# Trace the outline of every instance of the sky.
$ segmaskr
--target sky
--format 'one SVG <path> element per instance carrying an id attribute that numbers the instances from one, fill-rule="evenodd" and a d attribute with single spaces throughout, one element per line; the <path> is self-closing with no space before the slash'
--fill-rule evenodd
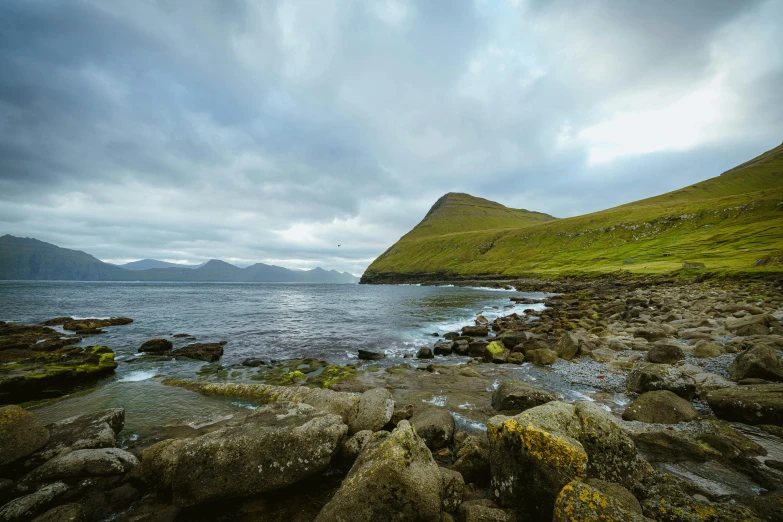
<path id="1" fill-rule="evenodd" d="M 512 206 L 568 217 L 667 192 L 716 175 L 781 143 L 783 136 L 783 1 L 775 0 L 607 1 L 364 0 L 3 0 L 0 13 L 0 234 L 33 237 L 117 263 L 146 258 L 196 264 L 216 257 L 242 266 L 259 262 L 295 268 L 321 267 L 360 274 L 373 260 L 422 219 L 431 205 L 446 192 L 465 192 Z"/>

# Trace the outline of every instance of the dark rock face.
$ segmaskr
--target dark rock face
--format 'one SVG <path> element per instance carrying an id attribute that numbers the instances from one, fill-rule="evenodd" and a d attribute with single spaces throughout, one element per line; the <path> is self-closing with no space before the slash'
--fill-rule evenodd
<path id="1" fill-rule="evenodd" d="M 229 426 L 193 439 L 176 439 L 163 441 L 141 451 L 141 464 L 133 472 L 153 489 L 172 490 L 174 503 L 179 506 L 190 506 L 211 500 L 238 497 L 279 489 L 325 469 L 338 449 L 348 429 L 339 416 L 318 411 L 305 404 L 285 402 L 270 404 L 259 409 L 245 418 L 241 424 Z"/>
<path id="2" fill-rule="evenodd" d="M 145 342 L 141 346 L 138 351 L 140 352 L 153 353 L 163 353 L 168 351 L 173 348 L 173 344 L 170 340 L 162 338 L 156 338 Z"/>
<path id="3" fill-rule="evenodd" d="M 430 359 L 434 358 L 434 355 L 431 349 L 426 347 L 424 347 L 419 349 L 416 355 L 417 358 L 422 359 Z"/>
<path id="4" fill-rule="evenodd" d="M 183 357 L 200 360 L 208 362 L 217 362 L 223 354 L 223 345 L 216 343 L 194 343 L 185 347 L 169 352 L 170 355 L 176 357 Z"/>
<path id="5" fill-rule="evenodd" d="M 485 337 L 490 333 L 487 326 L 480 325 L 478 326 L 466 326 L 461 329 L 462 335 L 474 337 Z"/>
<path id="6" fill-rule="evenodd" d="M 693 420 L 698 417 L 698 413 L 690 403 L 670 391 L 648 391 L 639 396 L 623 413 L 623 419 L 631 421 L 639 421 L 647 423 L 674 424 Z"/>
<path id="7" fill-rule="evenodd" d="M 0 507 L 0 521 L 8 521 L 29 520 L 37 515 L 45 512 L 52 507 L 56 500 L 63 496 L 69 489 L 65 483 L 61 482 L 56 482 L 42 487 L 30 494 L 15 499 Z"/>
<path id="8" fill-rule="evenodd" d="M 508 380 L 502 382 L 498 388 L 492 395 L 492 407 L 497 410 L 506 414 L 514 415 L 531 408 L 537 406 L 556 400 L 558 398 L 553 394 L 522 381 Z"/>
<path id="9" fill-rule="evenodd" d="M 436 449 L 441 448 L 450 444 L 454 435 L 455 427 L 454 419 L 448 411 L 440 408 L 427 408 L 416 411 L 410 419 L 410 423 L 415 429 L 418 434 L 425 442 L 430 449 Z"/>
<path id="10" fill-rule="evenodd" d="M 653 363 L 664 364 L 673 364 L 681 360 L 685 359 L 685 355 L 682 349 L 676 345 L 664 343 L 657 343 L 648 351 L 648 360 Z"/>
<path id="11" fill-rule="evenodd" d="M 136 467 L 138 461 L 134 455 L 121 449 L 113 448 L 87 449 L 76 450 L 54 458 L 34 470 L 22 479 L 21 484 L 28 487 L 35 484 L 88 476 L 119 475 L 126 473 Z"/>
<path id="12" fill-rule="evenodd" d="M 359 349 L 358 352 L 358 358 L 361 360 L 380 360 L 386 358 L 386 354 L 382 352 L 373 351 L 369 350 Z"/>
<path id="13" fill-rule="evenodd" d="M 123 317 L 116 317 L 118 318 L 100 319 L 85 319 L 73 320 L 73 319 L 63 322 L 62 325 L 64 330 L 72 331 L 78 334 L 100 333 L 100 329 L 104 327 L 130 324 L 134 319 Z"/>
<path id="14" fill-rule="evenodd" d="M 572 334 L 566 333 L 558 340 L 554 347 L 554 350 L 560 358 L 567 360 L 573 359 L 577 354 L 579 350 L 579 342 Z"/>
<path id="15" fill-rule="evenodd" d="M 540 365 L 550 365 L 555 363 L 558 358 L 558 354 L 553 350 L 546 348 L 541 349 L 536 349 L 530 350 L 525 353 L 525 359 L 529 362 Z"/>
<path id="16" fill-rule="evenodd" d="M 450 341 L 440 341 L 435 343 L 434 350 L 435 355 L 447 356 L 452 354 L 452 346 L 454 343 Z"/>
<path id="17" fill-rule="evenodd" d="M 783 384 L 764 384 L 766 385 L 738 386 L 714 391 L 707 394 L 707 402 L 717 417 L 729 421 L 735 421 L 750 424 L 766 424 L 778 426 L 783 426 Z"/>
<path id="18" fill-rule="evenodd" d="M 736 381 L 751 378 L 765 379 L 771 381 L 783 381 L 783 364 L 776 350 L 768 346 L 761 345 L 752 348 L 745 352 L 738 355 L 728 369 L 732 379 Z"/>
<path id="19" fill-rule="evenodd" d="M 43 446 L 49 441 L 50 436 L 49 432 L 37 419 L 33 414 L 15 405 L 0 407 L 0 449 L 0 466 L 7 464 L 29 455 Z"/>

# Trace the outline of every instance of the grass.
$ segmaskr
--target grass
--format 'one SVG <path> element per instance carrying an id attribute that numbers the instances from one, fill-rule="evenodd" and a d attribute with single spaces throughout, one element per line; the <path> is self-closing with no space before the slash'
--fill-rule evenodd
<path id="1" fill-rule="evenodd" d="M 515 277 L 528 275 L 549 277 L 612 273 L 692 275 L 705 272 L 730 275 L 776 273 L 783 271 L 781 264 L 755 267 L 754 263 L 760 259 L 783 257 L 783 149 L 783 145 L 719 176 L 673 192 L 583 216 L 561 219 L 529 211 L 508 209 L 498 204 L 463 194 L 448 194 L 439 200 L 423 221 L 371 264 L 366 273 L 381 282 L 385 276 L 437 274 L 448 276 L 488 276 Z M 682 269 L 683 263 L 704 263 L 705 269 Z"/>

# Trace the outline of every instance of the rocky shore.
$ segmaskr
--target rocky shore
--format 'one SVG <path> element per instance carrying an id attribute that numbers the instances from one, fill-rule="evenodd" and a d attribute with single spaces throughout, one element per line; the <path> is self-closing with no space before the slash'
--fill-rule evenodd
<path id="1" fill-rule="evenodd" d="M 481 315 L 459 331 L 432 338 L 407 359 L 362 349 L 355 364 L 337 365 L 315 359 L 280 361 L 249 359 L 236 366 L 220 365 L 221 343 L 195 343 L 176 349 L 169 339 L 152 339 L 140 347 L 140 357 L 193 358 L 206 362 L 193 378 L 160 378 L 161 383 L 181 392 L 241 401 L 248 409 L 197 427 L 163 427 L 155 437 L 125 438 L 123 409 L 98 410 L 44 425 L 34 410 L 11 405 L 0 407 L 0 520 L 141 520 L 452 521 L 783 521 L 783 293 L 777 281 L 691 281 L 595 280 L 562 282 L 509 281 L 519 290 L 551 291 L 542 309 L 488 320 Z M 75 347 L 82 337 L 108 326 L 59 319 L 47 326 L 0 325 L 0 389 L 9 403 L 40 396 L 50 385 L 17 390 L 30 374 L 67 374 L 70 387 L 81 378 L 111 372 L 108 347 Z"/>

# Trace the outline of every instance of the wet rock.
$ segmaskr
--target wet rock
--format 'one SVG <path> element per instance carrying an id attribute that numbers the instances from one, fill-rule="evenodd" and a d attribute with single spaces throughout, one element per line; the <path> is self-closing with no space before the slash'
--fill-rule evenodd
<path id="1" fill-rule="evenodd" d="M 647 423 L 674 424 L 690 421 L 698 417 L 698 413 L 690 403 L 670 391 L 648 391 L 639 396 L 623 413 L 623 419 L 630 421 L 639 421 Z"/>
<path id="2" fill-rule="evenodd" d="M 362 349 L 358 349 L 358 358 L 361 360 L 381 360 L 386 358 L 386 354 L 382 352 L 375 351 Z"/>
<path id="3" fill-rule="evenodd" d="M 488 484 L 490 479 L 490 471 L 488 443 L 485 439 L 477 436 L 469 436 L 460 444 L 455 456 L 457 456 L 452 468 L 463 476 L 465 481 L 471 483 Z"/>
<path id="4" fill-rule="evenodd" d="M 130 318 L 118 317 L 117 318 L 101 319 L 84 319 L 65 321 L 62 326 L 64 330 L 73 331 L 78 334 L 81 333 L 90 333 L 104 327 L 130 324 L 134 321 Z"/>
<path id="5" fill-rule="evenodd" d="M 434 358 L 434 355 L 431 349 L 427 347 L 423 347 L 418 350 L 418 351 L 416 355 L 417 358 L 422 359 L 430 359 Z"/>
<path id="6" fill-rule="evenodd" d="M 579 342 L 571 333 L 565 333 L 554 346 L 554 350 L 560 358 L 567 360 L 573 359 L 577 354 L 579 350 Z"/>
<path id="7" fill-rule="evenodd" d="M 465 340 L 455 340 L 452 345 L 452 350 L 455 354 L 464 356 L 469 354 L 469 342 Z"/>
<path id="8" fill-rule="evenodd" d="M 456 332 L 449 332 L 445 334 L 444 334 L 443 338 L 447 340 L 456 340 L 459 336 L 460 338 L 460 333 Z"/>
<path id="9" fill-rule="evenodd" d="M 372 432 L 378 431 L 386 425 L 391 419 L 394 409 L 394 400 L 390 392 L 383 388 L 376 388 L 363 392 L 349 414 L 347 421 L 350 435 L 361 431 L 368 430 Z"/>
<path id="10" fill-rule="evenodd" d="M 76 450 L 54 458 L 48 461 L 28 474 L 22 479 L 21 484 L 27 487 L 37 483 L 54 480 L 88 476 L 122 475 L 128 472 L 138 465 L 138 460 L 133 454 L 118 448 L 101 448 L 97 449 L 86 449 Z"/>
<path id="11" fill-rule="evenodd" d="M 652 391 L 668 390 L 689 401 L 694 397 L 696 390 L 695 380 L 690 376 L 683 373 L 675 367 L 669 365 L 639 362 L 635 364 L 626 379 L 626 386 L 629 391 L 637 393 Z"/>
<path id="12" fill-rule="evenodd" d="M 525 354 L 526 358 L 529 351 L 541 349 L 550 349 L 550 346 L 543 340 L 535 337 L 529 339 L 518 345 L 514 347 L 514 351 L 519 351 Z"/>
<path id="13" fill-rule="evenodd" d="M 769 424 L 777 426 L 783 426 L 783 384 L 765 384 L 750 386 L 738 386 L 714 391 L 707 394 L 707 402 L 717 417 L 725 420 L 741 422 L 749 424 Z"/>
<path id="14" fill-rule="evenodd" d="M 390 424 L 395 427 L 401 420 L 407 420 L 411 418 L 413 414 L 414 410 L 413 405 L 408 403 L 406 404 L 400 404 L 395 402 L 394 410 L 391 417 Z"/>
<path id="15" fill-rule="evenodd" d="M 455 429 L 455 423 L 453 418 L 447 410 L 438 408 L 425 408 L 416 411 L 410 419 L 410 424 L 415 428 L 416 432 L 425 442 L 430 449 L 436 449 L 444 447 L 451 444 Z"/>
<path id="16" fill-rule="evenodd" d="M 526 362 L 529 362 L 540 365 L 550 365 L 555 363 L 558 358 L 558 354 L 553 350 L 546 348 L 542 349 L 530 350 L 525 353 Z"/>
<path id="17" fill-rule="evenodd" d="M 169 354 L 174 357 L 183 357 L 210 362 L 216 362 L 222 357 L 224 349 L 220 343 L 194 343 L 182 348 L 171 351 Z"/>
<path id="18" fill-rule="evenodd" d="M 664 364 L 673 364 L 681 360 L 685 359 L 685 355 L 682 349 L 678 346 L 672 344 L 662 343 L 655 343 L 648 352 L 648 360 L 653 363 Z"/>
<path id="19" fill-rule="evenodd" d="M 514 415 L 526 410 L 558 399 L 556 395 L 541 389 L 533 386 L 525 382 L 516 380 L 507 380 L 502 382 L 492 395 L 492 407 L 496 410 L 508 415 Z"/>
<path id="20" fill-rule="evenodd" d="M 738 381 L 743 379 L 754 378 L 763 379 L 773 381 L 783 381 L 783 365 L 777 351 L 767 346 L 755 346 L 744 353 L 739 354 L 728 368 L 729 373 L 732 379 Z"/>
<path id="21" fill-rule="evenodd" d="M 580 481 L 575 480 L 565 486 L 557 497 L 554 507 L 553 522 L 591 521 L 614 520 L 626 522 L 643 522 L 651 520 L 641 514 L 630 511 L 618 500 L 609 494 Z"/>
<path id="22" fill-rule="evenodd" d="M 513 352 L 508 354 L 506 362 L 510 364 L 522 364 L 525 360 L 525 355 L 521 352 Z"/>
<path id="23" fill-rule="evenodd" d="M 33 414 L 16 405 L 0 407 L 0 449 L 0 466 L 7 464 L 29 455 L 43 446 L 48 442 L 50 436 L 49 432 L 38 420 Z"/>
<path id="24" fill-rule="evenodd" d="M 463 477 L 458 471 L 440 467 L 439 471 L 441 475 L 442 485 L 441 489 L 442 507 L 444 511 L 453 512 L 458 509 L 463 500 L 465 485 Z"/>
<path id="25" fill-rule="evenodd" d="M 468 355 L 474 357 L 483 357 L 489 342 L 481 340 L 483 341 L 474 341 L 469 343 L 468 350 Z"/>
<path id="26" fill-rule="evenodd" d="M 270 404 L 260 408 L 237 423 L 196 438 L 165 440 L 141 451 L 141 463 L 132 474 L 144 481 L 151 489 L 161 491 L 171 490 L 176 506 L 189 506 L 212 500 L 238 497 L 276 490 L 297 482 L 325 469 L 336 452 L 348 428 L 337 415 L 320 412 L 305 404 L 284 402 Z"/>
<path id="27" fill-rule="evenodd" d="M 156 338 L 145 342 L 141 346 L 137 352 L 156 353 L 163 353 L 168 351 L 173 348 L 173 344 L 170 340 L 163 338 Z"/>
<path id="28" fill-rule="evenodd" d="M 43 513 L 52 506 L 54 502 L 68 491 L 68 487 L 62 482 L 55 482 L 55 483 L 44 486 L 33 493 L 17 498 L 9 502 L 0 508 L 0 521 L 13 521 L 28 520 L 39 514 Z"/>
<path id="29" fill-rule="evenodd" d="M 489 331 L 487 326 L 477 325 L 479 326 L 467 326 L 463 327 L 461 331 L 463 336 L 480 337 L 485 337 L 488 335 Z"/>
<path id="30" fill-rule="evenodd" d="M 391 521 L 432 521 L 441 519 L 443 479 L 440 470 L 427 447 L 408 421 L 402 421 L 392 433 L 379 438 L 365 448 L 335 494 L 316 517 L 315 522 L 361 522 L 378 520 Z"/>
<path id="31" fill-rule="evenodd" d="M 500 364 L 507 362 L 508 352 L 500 341 L 493 341 L 486 346 L 483 354 L 484 362 Z"/>
<path id="32" fill-rule="evenodd" d="M 519 345 L 527 341 L 527 336 L 526 332 L 522 331 L 507 331 L 502 333 L 499 337 L 499 341 L 502 342 L 505 347 L 510 350 Z"/>
<path id="33" fill-rule="evenodd" d="M 73 503 L 58 506 L 49 510 L 41 516 L 35 518 L 32 522 L 88 522 L 92 519 L 88 510 L 80 504 Z"/>
<path id="34" fill-rule="evenodd" d="M 241 365 L 247 367 L 257 367 L 264 366 L 268 363 L 262 359 L 256 358 L 247 358 L 247 359 L 242 360 Z"/>
<path id="35" fill-rule="evenodd" d="M 452 351 L 452 346 L 454 343 L 450 341 L 440 341 L 434 344 L 434 355 L 446 356 L 451 355 Z"/>
<path id="36" fill-rule="evenodd" d="M 511 522 L 515 519 L 491 501 L 487 500 L 473 500 L 463 503 L 460 507 L 460 512 L 463 522 Z"/>

